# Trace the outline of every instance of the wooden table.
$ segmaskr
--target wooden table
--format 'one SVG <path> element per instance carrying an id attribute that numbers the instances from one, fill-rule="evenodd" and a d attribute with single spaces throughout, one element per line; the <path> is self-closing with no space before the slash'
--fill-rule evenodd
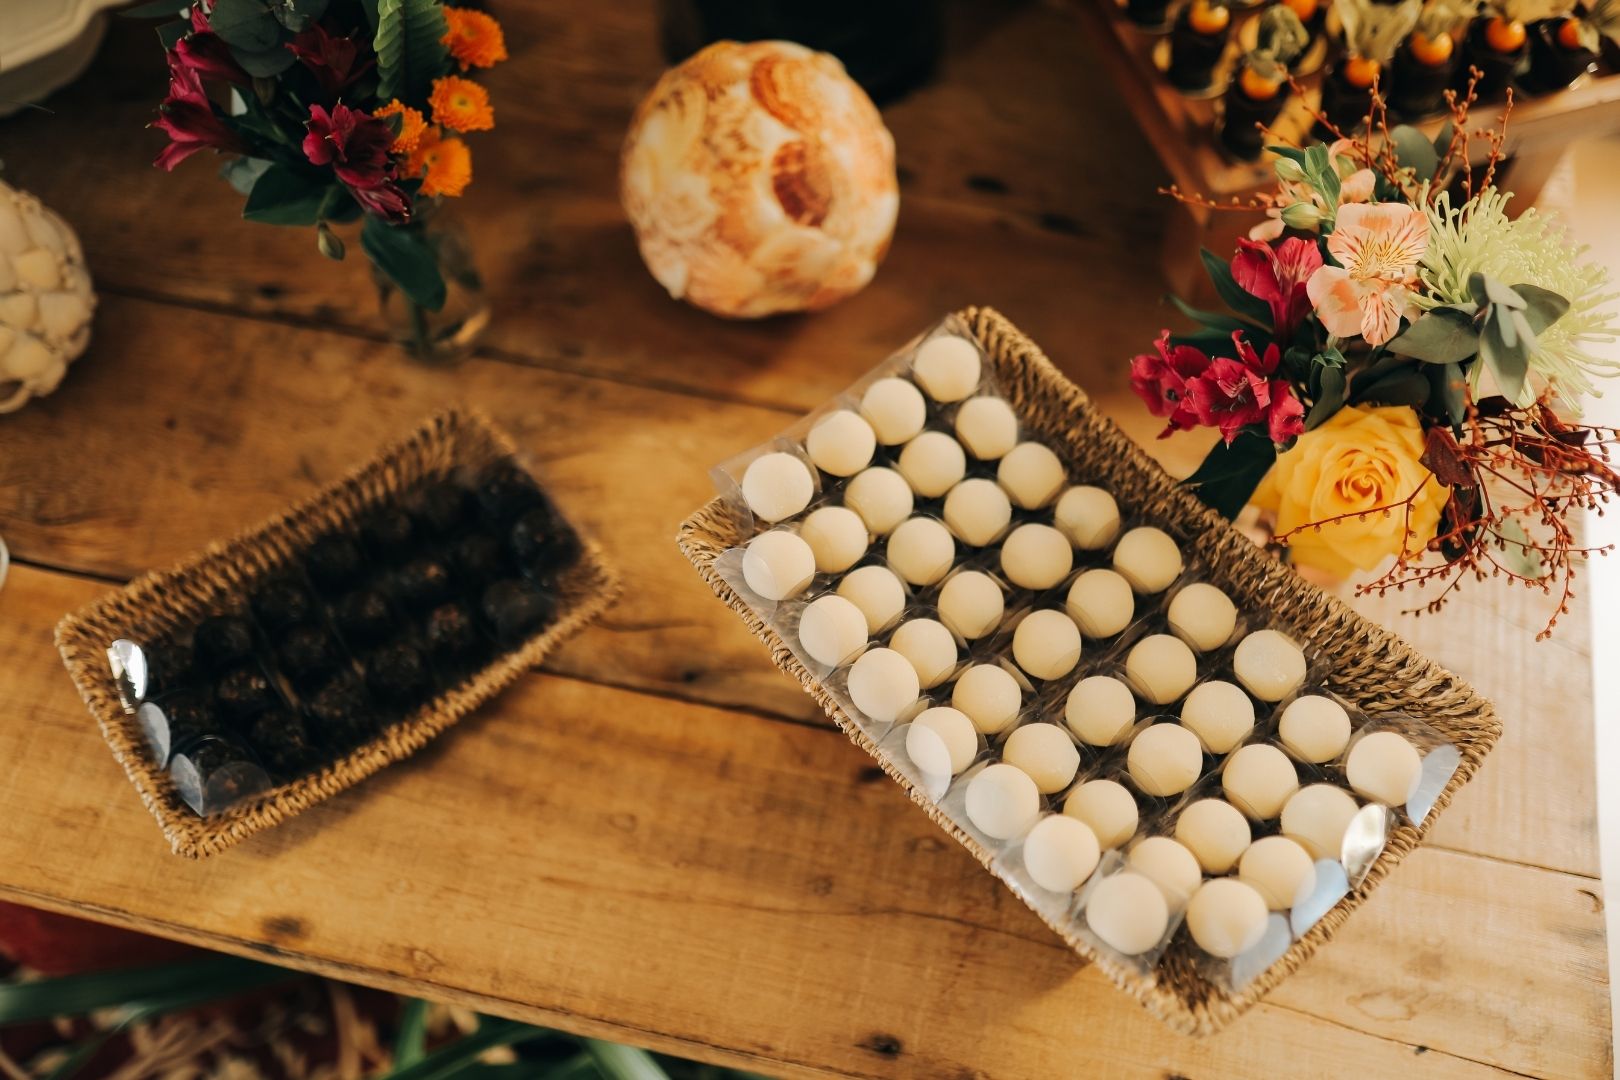
<path id="1" fill-rule="evenodd" d="M 0 422 L 0 528 L 19 562 L 1 596 L 0 896 L 404 992 L 775 1074 L 951 1077 L 1376 1075 L 1606 1075 L 1611 1059 L 1584 610 L 1549 645 L 1529 645 L 1541 611 L 1531 600 L 1495 590 L 1468 594 L 1448 618 L 1402 623 L 1414 639 L 1496 699 L 1509 731 L 1433 836 L 1310 964 L 1226 1033 L 1200 1041 L 1172 1035 L 1078 960 L 826 724 L 684 562 L 672 543 L 676 522 L 708 496 L 707 466 L 771 434 L 945 311 L 972 301 L 999 305 L 1146 440 L 1155 427 L 1125 391 L 1125 362 L 1160 326 L 1155 241 L 1166 211 L 1153 152 L 1117 108 L 1067 14 L 1038 6 L 954 5 L 941 81 L 886 112 L 900 145 L 905 205 L 892 255 L 868 291 L 826 314 L 754 324 L 723 323 L 668 300 L 641 267 L 613 191 L 617 144 L 634 102 L 660 71 L 648 3 L 500 3 L 514 59 L 490 79 L 501 127 L 476 143 L 477 179 L 464 208 L 498 305 L 488 347 L 449 371 L 414 366 L 380 338 L 364 267 L 318 259 L 310 234 L 240 223 L 237 200 L 202 159 L 167 177 L 147 166 L 160 141 L 142 128 L 162 90 L 162 61 L 146 27 L 117 24 L 89 77 L 38 112 L 0 123 L 8 179 L 45 197 L 79 225 L 102 296 L 94 344 L 56 395 Z M 536 673 L 414 760 L 217 858 L 195 863 L 172 857 L 79 703 L 50 643 L 55 620 L 116 582 L 268 516 L 452 398 L 482 406 L 531 450 L 566 509 L 602 540 L 629 582 L 621 604 Z M 1179 441 L 1155 444 L 1185 468 L 1203 448 Z"/>

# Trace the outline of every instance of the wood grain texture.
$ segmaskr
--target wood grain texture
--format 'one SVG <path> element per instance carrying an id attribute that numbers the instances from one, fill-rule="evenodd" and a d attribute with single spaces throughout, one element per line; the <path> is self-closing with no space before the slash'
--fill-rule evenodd
<path id="1" fill-rule="evenodd" d="M 68 576 L 20 567 L 0 599 L 0 664 L 19 675 L 8 694 L 14 723 L 0 724 L 0 759 L 38 764 L 7 772 L 0 793 L 12 821 L 0 836 L 3 894 L 380 985 L 472 1002 L 495 1011 L 791 1074 L 817 1068 L 859 1075 L 973 1076 L 1138 1075 L 1276 1076 L 1281 1062 L 1290 1075 L 1395 1075 L 1421 1054 L 1426 1075 L 1600 1075 L 1607 1060 L 1604 939 L 1592 881 L 1438 850 L 1419 850 L 1322 955 L 1229 1031 L 1202 1041 L 1172 1036 L 1077 961 L 1015 900 L 942 836 L 838 734 L 550 676 L 531 676 L 421 755 L 219 858 L 194 864 L 170 857 L 57 668 L 42 626 L 102 587 Z M 71 827 L 73 844 L 38 844 Z"/>

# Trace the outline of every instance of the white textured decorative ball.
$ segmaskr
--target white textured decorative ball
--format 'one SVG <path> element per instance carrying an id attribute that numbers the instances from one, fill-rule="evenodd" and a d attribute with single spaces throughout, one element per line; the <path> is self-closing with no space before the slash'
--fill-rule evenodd
<path id="1" fill-rule="evenodd" d="M 0 181 L 0 413 L 15 411 L 35 397 L 47 395 L 60 384 L 69 363 L 83 353 L 89 342 L 90 323 L 96 300 L 77 237 L 69 226 L 36 199 Z"/>
<path id="2" fill-rule="evenodd" d="M 865 287 L 888 248 L 899 205 L 893 140 L 872 102 L 834 57 L 786 41 L 726 42 L 715 43 L 666 73 L 636 110 L 625 142 L 621 162 L 621 198 L 649 270 L 672 295 L 721 316 L 750 317 L 823 308 Z"/>

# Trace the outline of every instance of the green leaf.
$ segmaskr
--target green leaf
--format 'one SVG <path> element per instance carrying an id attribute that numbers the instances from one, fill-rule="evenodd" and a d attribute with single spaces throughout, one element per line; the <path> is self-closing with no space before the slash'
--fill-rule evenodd
<path id="1" fill-rule="evenodd" d="M 446 1080 L 456 1077 L 486 1051 L 499 1046 L 509 1046 L 547 1034 L 547 1030 L 516 1022 L 481 1016 L 478 1030 L 426 1055 L 420 1060 L 403 1068 L 396 1068 L 382 1075 L 378 1080 Z"/>
<path id="2" fill-rule="evenodd" d="M 1480 331 L 1470 315 L 1453 308 L 1439 307 L 1420 317 L 1404 331 L 1388 342 L 1387 347 L 1390 351 L 1432 364 L 1449 364 L 1464 360 L 1478 353 Z"/>
<path id="3" fill-rule="evenodd" d="M 277 45 L 281 40 L 282 28 L 262 0 L 217 0 L 208 21 L 210 29 L 229 45 L 248 50 L 267 50 Z"/>
<path id="4" fill-rule="evenodd" d="M 447 31 L 445 16 L 438 0 L 377 0 L 377 26 L 374 45 L 378 57 L 379 99 L 396 98 L 411 105 L 420 106 L 426 102 L 433 81 L 448 71 L 448 52 L 442 41 Z"/>
<path id="5" fill-rule="evenodd" d="M 1569 309 L 1571 303 L 1561 295 L 1534 285 L 1524 283 L 1513 286 L 1513 291 L 1523 298 L 1526 304 L 1524 316 L 1533 334 L 1538 336 L 1549 326 L 1558 321 Z"/>
<path id="6" fill-rule="evenodd" d="M 1523 310 L 1526 306 L 1525 299 L 1512 289 L 1479 272 L 1475 272 L 1470 275 L 1468 284 L 1471 295 L 1480 308 L 1490 304 L 1514 310 Z"/>
<path id="7" fill-rule="evenodd" d="M 176 20 L 161 25 L 156 28 L 156 32 L 161 45 L 166 50 L 172 50 L 190 31 L 190 23 L 185 20 Z"/>
<path id="8" fill-rule="evenodd" d="M 1283 145 L 1273 145 L 1265 147 L 1266 152 L 1294 161 L 1303 167 L 1307 159 L 1306 151 L 1299 148 Z"/>
<path id="9" fill-rule="evenodd" d="M 1531 539 L 1519 520 L 1513 517 L 1506 517 L 1496 525 L 1495 529 L 1503 543 L 1502 550 L 1504 564 L 1512 571 L 1526 577 L 1539 577 L 1545 571 L 1541 554 L 1532 544 Z"/>
<path id="10" fill-rule="evenodd" d="M 142 3 L 118 12 L 121 17 L 139 19 L 173 18 L 184 13 L 190 6 L 189 0 L 148 0 L 148 2 Z"/>
<path id="11" fill-rule="evenodd" d="M 1346 357 L 1337 347 L 1327 346 L 1316 356 L 1316 360 L 1321 366 L 1333 368 L 1344 368 L 1347 362 Z"/>
<path id="12" fill-rule="evenodd" d="M 1325 367 L 1319 368 L 1320 388 L 1315 397 L 1315 401 L 1305 419 L 1306 430 L 1314 429 L 1329 419 L 1345 405 L 1347 384 L 1345 373 L 1341 367 Z"/>
<path id="13" fill-rule="evenodd" d="M 296 57 L 290 50 L 279 44 L 271 48 L 256 50 L 232 47 L 231 52 L 233 59 L 250 75 L 259 78 L 273 78 L 290 68 L 296 61 Z"/>
<path id="14" fill-rule="evenodd" d="M 294 972 L 230 956 L 216 955 L 199 960 L 153 968 L 99 972 L 21 983 L 0 983 L 0 1026 L 82 1015 L 97 1010 L 126 1006 L 132 1003 L 209 990 L 215 996 L 227 996 L 234 986 L 261 985 L 265 980 L 293 978 Z"/>
<path id="15" fill-rule="evenodd" d="M 441 311 L 446 299 L 446 286 L 434 252 L 417 228 L 391 226 L 377 217 L 367 215 L 362 225 L 361 236 L 362 248 L 374 264 L 403 291 L 412 302 L 429 311 Z"/>
<path id="16" fill-rule="evenodd" d="M 1502 394 L 1511 401 L 1519 401 L 1527 376 L 1531 343 L 1522 339 L 1510 322 L 1504 327 L 1504 315 L 1521 314 L 1496 310 L 1488 317 L 1480 341 L 1480 356 L 1491 372 Z"/>
<path id="17" fill-rule="evenodd" d="M 1397 163 L 1400 167 L 1413 169 L 1417 180 L 1422 181 L 1432 180 L 1439 167 L 1439 155 L 1434 146 L 1419 130 L 1408 125 L 1399 125 L 1391 131 L 1390 136 L 1394 146 Z"/>
<path id="18" fill-rule="evenodd" d="M 243 210 L 243 217 L 250 221 L 275 225 L 314 225 L 320 218 L 323 204 L 328 197 L 332 182 L 280 165 L 270 165 L 255 183 Z"/>
<path id="19" fill-rule="evenodd" d="M 323 16 L 328 6 L 328 0 L 271 0 L 271 9 L 274 16 L 286 29 L 295 33 L 302 31 Z"/>
<path id="20" fill-rule="evenodd" d="M 272 164 L 266 159 L 242 156 L 230 159 L 221 166 L 220 175 L 240 194 L 244 196 L 250 195 L 255 183 Z"/>
<path id="21" fill-rule="evenodd" d="M 374 37 L 379 21 L 378 0 L 359 0 L 369 27 Z"/>
<path id="22" fill-rule="evenodd" d="M 1213 357 L 1219 356 L 1236 357 L 1236 349 L 1230 333 L 1208 329 L 1179 334 L 1172 334 L 1169 340 L 1171 345 L 1190 345 Z"/>
<path id="23" fill-rule="evenodd" d="M 1234 519 L 1247 503 L 1255 490 L 1276 459 L 1276 448 L 1267 438 L 1254 432 L 1245 430 L 1240 432 L 1232 444 L 1217 443 L 1197 469 L 1184 482 L 1202 502 L 1229 519 Z"/>
<path id="24" fill-rule="evenodd" d="M 1454 121 L 1448 118 L 1441 126 L 1434 139 L 1432 145 L 1437 157 L 1444 154 L 1448 149 L 1455 130 Z"/>
<path id="25" fill-rule="evenodd" d="M 1420 370 L 1408 366 L 1373 381 L 1357 391 L 1354 397 L 1356 403 L 1368 402 L 1387 405 L 1408 405 L 1415 409 L 1420 408 L 1427 402 L 1431 390 L 1428 377 Z"/>
<path id="26" fill-rule="evenodd" d="M 394 1050 L 393 1065 L 395 1069 L 416 1064 L 425 1057 L 426 1018 L 429 1005 L 425 1000 L 412 998 L 404 1001 L 399 1018 Z"/>
<path id="27" fill-rule="evenodd" d="M 1271 317 L 1269 304 L 1244 290 L 1235 282 L 1228 263 L 1207 249 L 1201 249 L 1201 259 L 1221 300 L 1238 315 L 1260 327 L 1270 326 Z"/>
<path id="28" fill-rule="evenodd" d="M 1225 332 L 1228 337 L 1234 331 L 1249 329 L 1248 325 L 1232 316 L 1219 313 L 1206 311 L 1192 307 L 1175 295 L 1171 294 L 1166 297 L 1182 314 L 1212 330 Z"/>
<path id="29" fill-rule="evenodd" d="M 1466 417 L 1466 376 L 1459 363 L 1432 365 L 1426 368 L 1431 384 L 1431 399 L 1443 405 L 1447 417 L 1453 425 L 1460 425 Z"/>
<path id="30" fill-rule="evenodd" d="M 610 1080 L 669 1080 L 668 1074 L 646 1051 L 630 1046 L 586 1038 L 583 1043 L 602 1074 Z"/>

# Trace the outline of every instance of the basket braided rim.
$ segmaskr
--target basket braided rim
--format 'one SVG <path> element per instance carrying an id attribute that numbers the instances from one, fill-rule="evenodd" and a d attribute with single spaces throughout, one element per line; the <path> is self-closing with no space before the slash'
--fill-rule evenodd
<path id="1" fill-rule="evenodd" d="M 153 637 L 185 628 L 210 611 L 239 604 L 256 583 L 285 569 L 319 534 L 352 525 L 364 514 L 427 477 L 464 466 L 476 469 L 519 451 L 510 438 L 476 410 L 457 406 L 438 414 L 337 481 L 252 529 L 210 545 L 165 570 L 149 572 L 60 620 L 54 637 L 63 661 L 104 738 L 176 854 L 196 858 L 215 854 L 352 786 L 391 763 L 405 759 L 537 664 L 558 644 L 598 616 L 617 597 L 618 581 L 595 542 L 584 538 L 581 558 L 560 580 L 558 617 L 544 629 L 359 747 L 315 772 L 214 816 L 201 818 L 182 802 L 166 772 L 153 763 L 135 719 L 124 712 L 107 667 L 105 649 L 114 639 Z"/>
<path id="2" fill-rule="evenodd" d="M 1237 993 L 1208 982 L 1195 968 L 1191 951 L 1179 935 L 1154 971 L 1144 975 L 1098 954 L 1061 924 L 1041 916 L 1078 954 L 1099 966 L 1116 985 L 1177 1031 L 1199 1035 L 1213 1033 L 1234 1020 L 1308 959 L 1422 839 L 1461 786 L 1473 776 L 1502 732 L 1494 708 L 1464 681 L 1272 559 L 1174 480 L 1052 364 L 1039 347 L 994 309 L 971 306 L 957 313 L 984 349 L 1007 398 L 1025 426 L 1048 441 L 1077 478 L 1108 487 L 1127 510 L 1135 510 L 1201 555 L 1211 568 L 1209 576 L 1244 607 L 1260 611 L 1336 662 L 1329 686 L 1370 715 L 1399 712 L 1424 720 L 1458 745 L 1462 762 L 1421 826 L 1400 823 L 1362 883 L 1336 905 L 1269 968 Z M 941 828 L 990 869 L 994 854 L 944 816 L 934 802 L 880 755 L 875 746 L 779 637 L 713 569 L 717 556 L 746 538 L 746 522 L 718 497 L 680 524 L 676 542 L 703 578 L 769 648 L 776 666 L 799 681 L 850 740 L 867 752 Z"/>

